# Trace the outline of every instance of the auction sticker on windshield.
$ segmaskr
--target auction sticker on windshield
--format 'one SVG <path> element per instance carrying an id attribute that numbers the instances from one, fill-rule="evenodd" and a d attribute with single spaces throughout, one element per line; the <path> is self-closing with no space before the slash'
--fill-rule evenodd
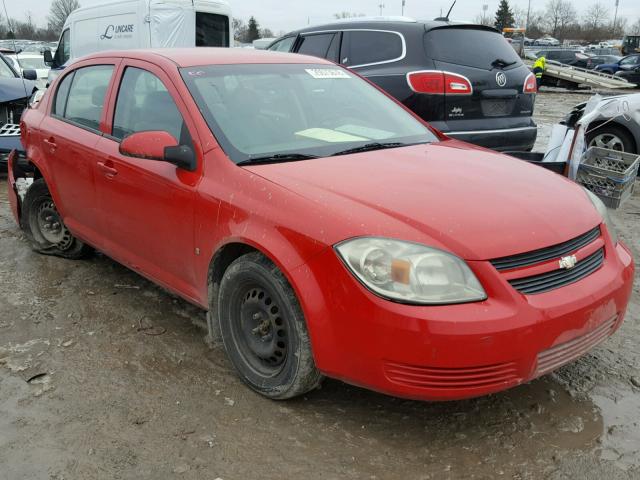
<path id="1" fill-rule="evenodd" d="M 313 77 L 317 79 L 325 79 L 348 78 L 352 78 L 346 72 L 340 69 L 306 69 L 304 70 Z"/>

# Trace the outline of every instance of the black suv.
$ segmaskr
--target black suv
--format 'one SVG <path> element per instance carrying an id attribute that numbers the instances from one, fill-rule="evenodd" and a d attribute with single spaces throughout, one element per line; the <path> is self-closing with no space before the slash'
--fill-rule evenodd
<path id="1" fill-rule="evenodd" d="M 278 51 L 292 52 L 322 57 L 348 67 L 385 90 L 436 128 L 452 137 L 497 150 L 532 150 L 538 130 L 532 118 L 536 90 L 535 78 L 503 36 L 492 28 L 478 25 L 457 24 L 440 21 L 419 22 L 411 20 L 382 20 L 351 20 L 307 28 L 292 32 L 274 41 L 267 49 Z"/>

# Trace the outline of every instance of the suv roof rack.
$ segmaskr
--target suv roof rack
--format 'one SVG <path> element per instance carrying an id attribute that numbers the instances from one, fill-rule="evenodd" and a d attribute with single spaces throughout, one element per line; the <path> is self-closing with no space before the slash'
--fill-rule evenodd
<path id="1" fill-rule="evenodd" d="M 349 22 L 396 22 L 415 23 L 418 21 L 413 18 L 405 16 L 371 16 L 369 17 L 364 16 L 360 17 L 354 17 L 344 18 L 325 23 L 323 24 L 328 25 Z"/>

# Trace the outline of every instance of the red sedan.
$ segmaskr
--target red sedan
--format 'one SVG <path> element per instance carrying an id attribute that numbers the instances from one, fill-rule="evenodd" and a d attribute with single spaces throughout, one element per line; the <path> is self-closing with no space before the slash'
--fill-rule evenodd
<path id="1" fill-rule="evenodd" d="M 503 390 L 542 375 L 584 354 L 621 326 L 631 292 L 634 264 L 628 249 L 618 240 L 603 204 L 578 185 L 538 167 L 442 136 L 377 88 L 350 71 L 318 58 L 269 52 L 202 49 L 107 52 L 83 59 L 66 68 L 37 105 L 24 113 L 21 126 L 27 158 L 35 171 L 31 186 L 12 156 L 9 175 L 11 201 L 16 217 L 36 252 L 78 259 L 94 248 L 208 311 L 210 334 L 221 339 L 238 374 L 251 388 L 273 399 L 289 398 L 312 390 L 327 376 L 389 394 L 425 400 L 459 399 Z"/>

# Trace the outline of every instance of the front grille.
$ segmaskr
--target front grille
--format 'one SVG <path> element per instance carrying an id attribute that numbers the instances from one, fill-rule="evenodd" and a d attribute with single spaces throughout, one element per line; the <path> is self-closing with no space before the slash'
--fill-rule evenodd
<path id="1" fill-rule="evenodd" d="M 517 382 L 519 378 L 515 363 L 510 362 L 485 366 L 462 368 L 447 368 L 420 366 L 386 362 L 384 366 L 385 375 L 392 382 L 406 386 L 433 389 L 460 389 L 501 386 Z"/>
<path id="2" fill-rule="evenodd" d="M 509 280 L 509 282 L 514 288 L 522 293 L 529 295 L 542 293 L 574 283 L 596 271 L 602 264 L 604 260 L 604 249 L 602 248 L 593 254 L 580 261 L 571 269 L 560 269 L 545 273 L 528 277 Z"/>
<path id="3" fill-rule="evenodd" d="M 538 354 L 536 376 L 544 375 L 578 358 L 586 353 L 613 333 L 616 324 L 617 316 L 614 317 L 605 322 L 592 331 L 582 336 L 567 342 L 557 345 Z"/>
<path id="4" fill-rule="evenodd" d="M 515 104 L 515 100 L 503 99 L 492 99 L 488 100 L 481 100 L 481 107 L 483 115 L 489 117 L 493 117 L 511 115 Z"/>
<path id="5" fill-rule="evenodd" d="M 587 245 L 600 236 L 600 228 L 596 227 L 591 230 L 579 236 L 565 242 L 552 246 L 524 253 L 491 260 L 492 265 L 499 271 L 523 267 L 562 257 L 568 253 L 575 251 Z"/>

